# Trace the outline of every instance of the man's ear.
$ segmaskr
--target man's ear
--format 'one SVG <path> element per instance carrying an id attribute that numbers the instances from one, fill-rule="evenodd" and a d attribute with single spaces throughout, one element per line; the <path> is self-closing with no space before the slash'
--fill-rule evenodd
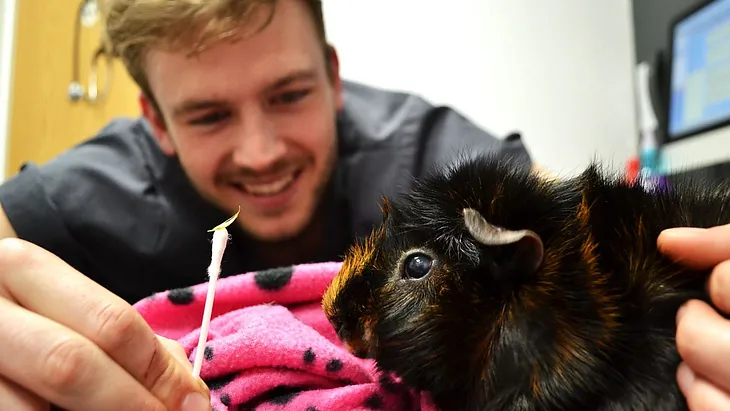
<path id="1" fill-rule="evenodd" d="M 144 116 L 152 127 L 154 136 L 164 154 L 171 156 L 175 155 L 176 152 L 175 147 L 161 113 L 157 109 L 150 99 L 146 95 L 145 93 L 141 92 L 138 99 L 141 111 Z"/>
<path id="2" fill-rule="evenodd" d="M 330 66 L 330 70 L 331 76 L 330 80 L 335 94 L 335 99 L 336 107 L 338 111 L 343 108 L 342 81 L 340 74 L 340 67 L 338 54 L 334 46 L 328 45 L 326 50 L 328 51 L 327 61 Z"/>

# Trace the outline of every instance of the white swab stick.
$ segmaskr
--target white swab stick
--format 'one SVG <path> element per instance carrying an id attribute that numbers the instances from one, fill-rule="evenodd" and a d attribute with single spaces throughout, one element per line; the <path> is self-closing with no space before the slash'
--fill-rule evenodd
<path id="1" fill-rule="evenodd" d="M 205 345 L 207 341 L 216 287 L 217 280 L 220 274 L 222 258 L 229 238 L 226 227 L 234 221 L 240 212 L 240 206 L 239 211 L 232 217 L 227 220 L 223 223 L 209 231 L 213 232 L 211 259 L 207 272 L 208 272 L 209 282 L 200 334 L 193 366 L 193 375 L 198 378 L 204 357 Z"/>
<path id="2" fill-rule="evenodd" d="M 198 378 L 204 356 L 204 351 L 207 340 L 216 286 L 217 279 L 219 275 L 222 257 L 228 240 L 228 231 L 224 228 L 213 232 L 212 259 L 208 268 L 209 282 L 204 311 L 200 337 L 198 342 L 196 355 L 193 368 L 193 375 Z"/>

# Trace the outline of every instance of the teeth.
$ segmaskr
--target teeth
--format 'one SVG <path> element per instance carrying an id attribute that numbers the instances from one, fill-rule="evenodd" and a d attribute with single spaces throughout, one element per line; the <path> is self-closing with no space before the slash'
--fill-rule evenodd
<path id="1" fill-rule="evenodd" d="M 263 184 L 245 184 L 241 183 L 241 185 L 247 192 L 251 194 L 260 196 L 271 195 L 276 194 L 282 191 L 294 180 L 295 174 L 293 173 L 277 181 L 269 183 Z"/>

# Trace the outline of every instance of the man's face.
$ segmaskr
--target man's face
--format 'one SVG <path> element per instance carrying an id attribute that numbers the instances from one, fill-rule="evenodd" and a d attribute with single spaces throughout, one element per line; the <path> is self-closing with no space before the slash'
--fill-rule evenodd
<path id="1" fill-rule="evenodd" d="M 232 213 L 240 206 L 239 224 L 256 238 L 271 241 L 281 240 L 298 234 L 311 220 L 322 192 L 330 176 L 336 151 L 336 114 L 342 103 L 337 58 L 326 60 L 310 16 L 300 0 L 285 0 L 278 3 L 273 20 L 265 30 L 236 43 L 222 43 L 192 58 L 184 52 L 172 53 L 154 50 L 147 55 L 146 65 L 150 86 L 162 113 L 165 124 L 145 98 L 141 100 L 143 109 L 153 126 L 161 147 L 169 155 L 177 155 L 193 184 L 203 196 Z M 333 67 L 334 77 L 328 77 L 327 64 Z M 264 19 L 265 10 L 257 19 Z"/>

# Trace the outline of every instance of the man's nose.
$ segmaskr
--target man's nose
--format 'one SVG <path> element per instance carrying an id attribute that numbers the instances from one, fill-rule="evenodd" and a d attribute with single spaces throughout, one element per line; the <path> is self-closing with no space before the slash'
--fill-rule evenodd
<path id="1" fill-rule="evenodd" d="M 241 116 L 240 128 L 235 137 L 235 145 L 233 153 L 233 161 L 236 166 L 249 169 L 262 171 L 269 168 L 286 154 L 286 145 L 284 140 L 280 138 L 274 125 L 265 115 L 259 111 L 249 112 Z"/>

